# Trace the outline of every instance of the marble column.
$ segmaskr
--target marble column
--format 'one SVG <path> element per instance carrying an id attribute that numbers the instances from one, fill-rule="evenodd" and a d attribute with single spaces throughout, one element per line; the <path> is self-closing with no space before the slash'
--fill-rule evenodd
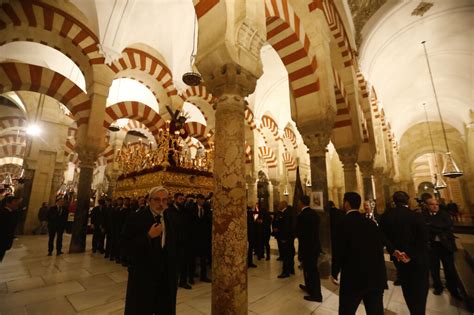
<path id="1" fill-rule="evenodd" d="M 69 253 L 80 253 L 85 251 L 86 245 L 86 234 L 89 211 L 91 192 L 91 186 L 93 178 L 94 163 L 96 159 L 96 154 L 85 152 L 79 155 L 80 161 L 79 167 L 80 167 L 79 179 L 77 193 L 77 208 L 75 213 L 70 246 Z"/>
<path id="2" fill-rule="evenodd" d="M 274 199 L 274 186 L 270 180 L 268 183 L 269 200 L 269 204 L 268 202 L 269 209 L 265 209 L 268 211 L 273 211 Z"/>
<path id="3" fill-rule="evenodd" d="M 372 182 L 373 168 L 373 162 L 369 161 L 359 161 L 358 163 L 360 171 L 361 171 L 363 180 L 363 185 L 364 197 L 363 195 L 364 200 L 372 200 L 374 199 L 374 195 Z"/>
<path id="4" fill-rule="evenodd" d="M 254 207 L 257 201 L 257 186 L 256 179 L 252 177 L 248 176 L 246 179 L 247 191 L 247 206 Z"/>
<path id="5" fill-rule="evenodd" d="M 383 169 L 381 168 L 376 168 L 374 169 L 375 191 L 375 195 L 376 205 L 378 213 L 382 213 L 385 209 L 385 207 L 386 201 L 383 187 L 384 187 L 383 173 Z"/>
<path id="6" fill-rule="evenodd" d="M 356 164 L 358 155 L 358 151 L 356 147 L 345 148 L 337 149 L 337 152 L 341 161 L 343 165 L 344 174 L 345 192 L 358 192 L 357 181 Z"/>
<path id="7" fill-rule="evenodd" d="M 256 81 L 255 77 L 239 66 L 234 64 L 227 64 L 214 71 L 211 77 L 205 83 L 213 95 L 217 97 L 215 117 L 215 165 L 214 169 L 215 189 L 212 235 L 212 314 L 247 314 L 248 305 L 247 280 L 247 233 L 245 175 L 245 160 L 244 145 L 245 139 L 244 112 L 245 108 L 244 97 L 249 94 L 255 89 Z"/>
<path id="8" fill-rule="evenodd" d="M 109 198 L 113 198 L 113 194 L 117 184 L 117 180 L 119 175 L 117 174 L 113 174 L 109 176 L 109 178 L 107 190 L 107 197 Z"/>

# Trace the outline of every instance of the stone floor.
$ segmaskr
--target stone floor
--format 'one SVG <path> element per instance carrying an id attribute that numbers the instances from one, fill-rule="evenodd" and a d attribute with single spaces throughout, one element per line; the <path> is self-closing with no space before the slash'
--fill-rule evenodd
<path id="1" fill-rule="evenodd" d="M 99 254 L 91 254 L 90 250 L 84 254 L 66 254 L 60 257 L 46 257 L 47 236 L 22 236 L 15 240 L 13 249 L 9 251 L 0 267 L 0 314 L 122 314 L 124 306 L 124 294 L 126 289 L 127 271 L 121 266 L 104 259 Z M 302 281 L 302 274 L 298 270 L 296 276 L 285 279 L 277 279 L 280 269 L 280 264 L 273 255 L 271 261 L 257 261 L 258 268 L 249 270 L 249 314 L 292 314 L 296 315 L 311 314 L 337 314 L 338 306 L 338 289 L 327 280 L 322 281 L 323 303 L 306 302 L 303 298 L 303 292 L 297 287 Z M 211 284 L 198 282 L 191 290 L 178 290 L 177 314 L 210 314 Z M 430 292 L 428 297 L 427 314 L 470 314 L 446 293 L 440 296 L 435 296 Z M 387 314 L 409 314 L 400 287 L 394 287 L 390 280 L 389 290 L 385 291 L 384 302 Z M 66 249 L 70 239 L 70 235 L 65 235 L 64 242 Z M 362 304 L 356 314 L 366 314 Z"/>

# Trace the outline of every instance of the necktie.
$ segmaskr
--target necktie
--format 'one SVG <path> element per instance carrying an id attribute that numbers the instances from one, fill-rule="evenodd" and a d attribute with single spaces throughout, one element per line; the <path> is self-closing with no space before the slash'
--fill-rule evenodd
<path id="1" fill-rule="evenodd" d="M 202 213 L 203 215 L 202 211 L 202 207 L 199 207 L 199 218 L 202 218 Z"/>
<path id="2" fill-rule="evenodd" d="M 161 224 L 161 217 L 163 217 L 159 214 L 154 217 L 155 219 L 155 221 L 157 224 Z"/>

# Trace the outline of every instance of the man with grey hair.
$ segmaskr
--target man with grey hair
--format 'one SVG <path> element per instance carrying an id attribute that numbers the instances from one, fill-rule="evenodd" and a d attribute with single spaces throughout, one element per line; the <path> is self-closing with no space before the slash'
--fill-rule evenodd
<path id="1" fill-rule="evenodd" d="M 128 270 L 129 274 L 126 297 L 125 314 L 176 314 L 177 268 L 178 264 L 177 253 L 177 218 L 175 213 L 167 210 L 168 204 L 168 192 L 162 185 L 151 189 L 149 193 L 149 202 L 147 207 L 141 211 L 131 214 L 125 224 L 122 233 L 122 241 L 127 254 L 132 258 Z"/>

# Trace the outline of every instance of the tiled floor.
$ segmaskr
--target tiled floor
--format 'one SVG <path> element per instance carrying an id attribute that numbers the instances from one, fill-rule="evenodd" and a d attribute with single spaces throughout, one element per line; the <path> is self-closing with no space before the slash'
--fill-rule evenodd
<path id="1" fill-rule="evenodd" d="M 84 254 L 65 255 L 61 257 L 46 257 L 47 236 L 22 236 L 14 242 L 14 249 L 9 251 L 0 267 L 0 314 L 123 314 L 124 295 L 126 287 L 127 273 L 126 269 L 101 257 L 97 254 L 91 254 L 90 250 Z M 323 303 L 314 303 L 303 300 L 303 292 L 297 287 L 302 281 L 301 272 L 297 271 L 297 275 L 283 280 L 276 278 L 280 271 L 280 264 L 274 255 L 270 261 L 258 261 L 258 268 L 249 270 L 249 314 L 292 314 L 296 315 L 311 314 L 337 314 L 338 306 L 338 289 L 326 280 L 322 281 Z M 211 284 L 197 282 L 192 290 L 178 290 L 178 314 L 210 314 Z M 469 314 L 447 294 L 435 296 L 430 292 L 428 297 L 427 314 L 439 315 L 458 314 Z M 400 287 L 395 287 L 389 282 L 389 290 L 385 291 L 384 300 L 387 314 L 409 314 L 402 295 Z M 66 250 L 70 239 L 68 235 L 65 235 L 64 243 Z M 366 314 L 362 305 L 358 309 L 357 314 Z"/>

